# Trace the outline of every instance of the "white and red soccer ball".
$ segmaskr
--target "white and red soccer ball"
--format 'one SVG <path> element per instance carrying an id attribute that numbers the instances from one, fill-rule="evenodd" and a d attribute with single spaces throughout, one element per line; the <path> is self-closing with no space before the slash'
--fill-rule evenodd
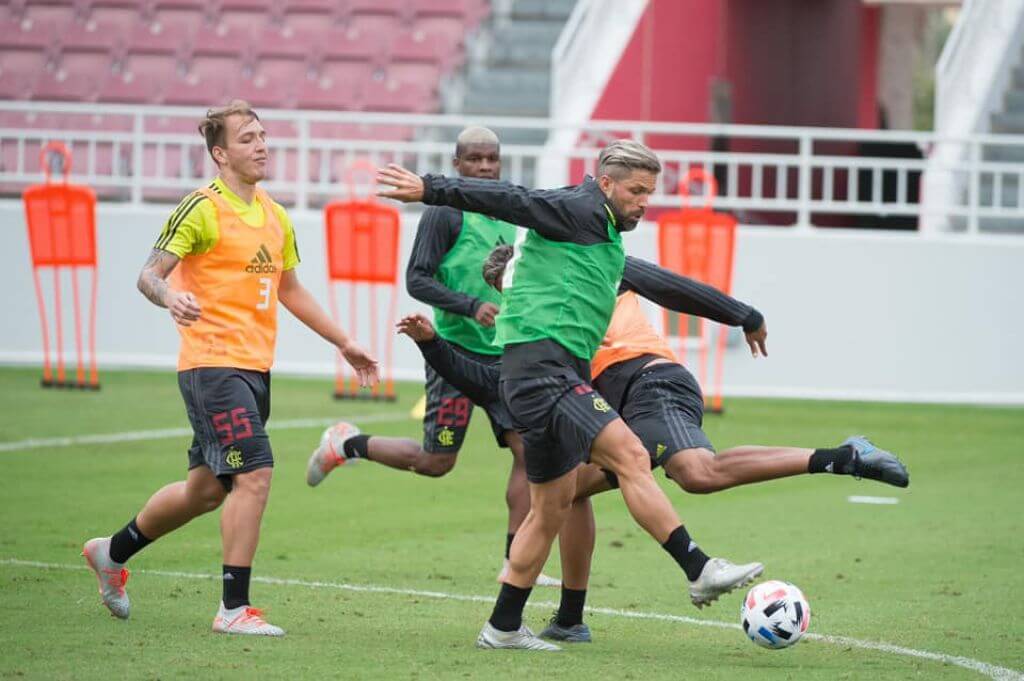
<path id="1" fill-rule="evenodd" d="M 754 585 L 748 592 L 741 607 L 741 625 L 746 635 L 757 645 L 772 649 L 781 649 L 791 646 L 800 640 L 808 628 L 810 621 L 810 605 L 800 589 L 788 582 L 773 580 Z"/>

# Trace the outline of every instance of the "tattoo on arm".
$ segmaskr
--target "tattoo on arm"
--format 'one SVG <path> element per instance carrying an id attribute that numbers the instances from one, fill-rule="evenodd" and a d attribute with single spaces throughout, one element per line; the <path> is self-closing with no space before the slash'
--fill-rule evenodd
<path id="1" fill-rule="evenodd" d="M 144 296 L 157 306 L 166 307 L 164 297 L 169 287 L 165 279 L 178 263 L 179 259 L 176 255 L 159 249 L 153 249 L 142 269 L 138 279 L 137 286 Z"/>

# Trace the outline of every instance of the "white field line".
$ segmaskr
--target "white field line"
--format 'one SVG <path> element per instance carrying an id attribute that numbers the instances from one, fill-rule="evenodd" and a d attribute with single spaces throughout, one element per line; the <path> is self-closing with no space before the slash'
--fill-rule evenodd
<path id="1" fill-rule="evenodd" d="M 981 674 L 997 681 L 1024 681 L 1024 676 L 1021 672 L 970 658 L 914 649 L 891 644 L 823 634 L 807 633 L 804 638 L 831 644 L 864 649 L 954 665 Z M 494 600 L 493 596 L 469 595 L 372 585 L 358 585 L 345 583 L 253 576 L 252 581 L 264 584 L 280 586 L 294 586 L 315 589 L 329 589 L 363 593 L 377 593 L 491 604 Z M 738 624 L 712 620 L 706 620 L 677 615 L 598 607 L 587 607 L 587 612 L 615 617 L 645 620 L 663 621 L 701 626 L 731 629 L 741 629 Z M 61 564 L 6 558 L 0 560 L 0 564 L 17 567 L 63 570 L 89 570 L 87 565 Z M 135 574 L 146 574 L 155 576 L 197 580 L 220 580 L 220 574 L 214 574 L 153 570 L 134 570 Z M 551 609 L 559 607 L 554 601 L 529 602 L 530 606 Z"/>
<path id="2" fill-rule="evenodd" d="M 851 503 L 869 504 L 878 505 L 894 505 L 899 503 L 899 499 L 894 497 L 862 496 L 854 495 L 856 496 L 848 496 L 847 500 Z"/>
<path id="3" fill-rule="evenodd" d="M 6 452 L 44 448 L 63 447 L 78 445 L 105 444 L 152 440 L 190 436 L 193 432 L 191 428 L 180 427 L 162 429 L 120 432 L 48 438 L 32 438 L 19 441 L 0 442 L 0 452 Z M 324 427 L 337 422 L 340 418 L 310 418 L 288 420 L 269 423 L 267 430 L 272 432 L 278 430 Z M 367 423 L 397 422 L 410 419 L 408 414 L 400 412 L 385 412 L 350 416 L 358 424 Z"/>

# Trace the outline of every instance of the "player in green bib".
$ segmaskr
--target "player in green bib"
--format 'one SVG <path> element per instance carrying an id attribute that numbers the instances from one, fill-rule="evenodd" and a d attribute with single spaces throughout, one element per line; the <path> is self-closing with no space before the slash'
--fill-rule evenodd
<path id="1" fill-rule="evenodd" d="M 535 637 L 521 620 L 534 580 L 572 509 L 578 466 L 588 461 L 616 474 L 625 503 L 636 521 L 661 544 L 685 572 L 692 592 L 702 593 L 702 604 L 755 578 L 764 570 L 760 563 L 738 565 L 705 555 L 693 540 L 651 472 L 649 456 L 640 440 L 590 383 L 590 363 L 611 318 L 626 258 L 620 232 L 633 230 L 643 216 L 662 166 L 652 151 L 636 141 L 618 139 L 599 153 L 596 178 L 587 177 L 580 185 L 550 190 L 530 190 L 506 183 L 416 175 L 394 164 L 377 172 L 377 181 L 392 188 L 379 193 L 385 197 L 480 212 L 529 228 L 517 237 L 516 254 L 504 274 L 502 308 L 497 320 L 496 343 L 503 347 L 499 390 L 524 443 L 532 506 L 511 547 L 510 566 L 492 613 L 476 641 L 479 647 L 557 651 L 559 647 Z"/>
<path id="2" fill-rule="evenodd" d="M 500 360 L 501 347 L 495 344 L 494 324 L 502 296 L 482 279 L 480 266 L 496 245 L 514 243 L 518 227 L 487 214 L 445 206 L 430 206 L 422 213 L 406 273 L 407 289 L 412 297 L 433 307 L 437 333 L 460 352 L 480 362 L 492 365 Z M 445 380 L 426 363 L 426 403 L 422 444 L 409 439 L 384 437 L 361 433 L 355 425 L 343 421 L 332 428 L 311 456 L 307 468 L 307 482 L 313 487 L 339 465 L 366 459 L 397 469 L 432 477 L 444 476 L 454 468 L 467 431 L 474 406 L 470 399 Z M 507 487 L 508 524 L 505 540 L 505 562 L 517 530 L 529 512 L 530 498 L 523 447 L 508 413 L 501 403 L 485 407 L 498 447 L 509 448 L 514 456 Z M 498 138 L 489 128 L 473 127 L 463 130 L 457 138 L 453 166 L 459 176 L 491 182 L 500 178 L 500 147 Z M 543 586 L 560 586 L 560 581 L 539 573 L 535 584 Z"/>

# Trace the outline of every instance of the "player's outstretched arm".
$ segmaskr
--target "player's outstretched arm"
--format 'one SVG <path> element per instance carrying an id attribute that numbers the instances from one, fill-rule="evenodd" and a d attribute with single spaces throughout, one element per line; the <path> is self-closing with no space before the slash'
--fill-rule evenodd
<path id="1" fill-rule="evenodd" d="M 767 332 L 763 315 L 754 308 L 708 285 L 670 271 L 652 263 L 638 258 L 627 256 L 622 280 L 621 289 L 633 291 L 664 308 L 681 313 L 695 315 L 728 325 L 742 327 L 753 356 L 767 356 L 766 347 Z"/>
<path id="2" fill-rule="evenodd" d="M 379 196 L 406 202 L 422 202 L 429 205 L 446 205 L 466 211 L 485 214 L 535 231 L 547 238 L 560 241 L 570 241 L 583 224 L 591 221 L 596 208 L 594 202 L 587 197 L 564 189 L 532 190 L 503 181 L 460 177 L 454 178 L 438 175 L 418 176 L 395 163 L 377 171 L 377 182 L 392 188 L 377 192 Z"/>
<path id="3" fill-rule="evenodd" d="M 482 363 L 455 351 L 450 344 L 438 337 L 432 323 L 423 314 L 416 313 L 403 317 L 396 325 L 398 333 L 407 335 L 415 342 L 426 360 L 442 378 L 454 386 L 478 405 L 486 405 L 500 400 L 498 390 L 500 371 L 497 367 Z"/>
<path id="4" fill-rule="evenodd" d="M 282 273 L 278 294 L 279 301 L 301 322 L 329 342 L 336 346 L 344 358 L 355 370 L 361 387 L 371 387 L 379 382 L 379 369 L 377 360 L 351 339 L 347 335 L 325 312 L 310 292 L 300 283 L 295 270 L 287 270 Z"/>
<path id="5" fill-rule="evenodd" d="M 179 291 L 172 288 L 166 280 L 181 259 L 172 253 L 159 249 L 153 249 L 142 269 L 137 281 L 138 290 L 149 300 L 157 306 L 167 308 L 175 322 L 183 326 L 189 326 L 201 317 L 201 307 L 192 293 Z"/>

